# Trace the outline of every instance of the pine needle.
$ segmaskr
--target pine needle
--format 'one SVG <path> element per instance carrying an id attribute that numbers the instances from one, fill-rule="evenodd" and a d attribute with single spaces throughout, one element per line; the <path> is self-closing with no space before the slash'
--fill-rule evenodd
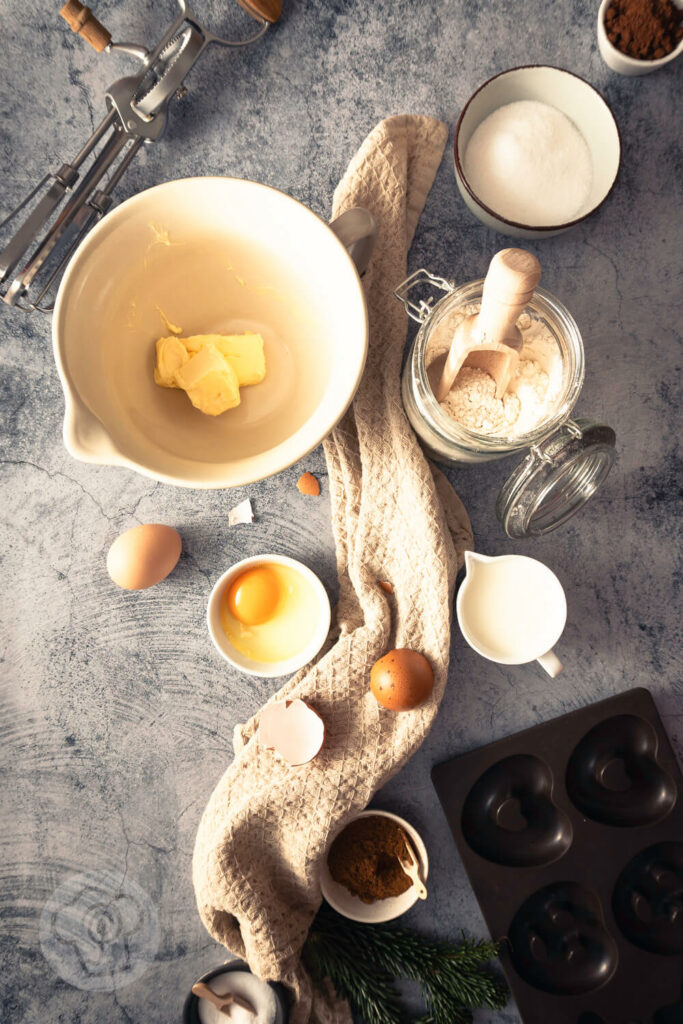
<path id="1" fill-rule="evenodd" d="M 304 948 L 304 962 L 315 980 L 329 978 L 338 995 L 348 1000 L 352 1008 L 366 1024 L 452 1024 L 471 1024 L 473 1010 L 480 1007 L 500 1010 L 507 1001 L 507 988 L 502 980 L 488 970 L 488 963 L 498 955 L 498 945 L 493 942 L 469 940 L 463 935 L 458 943 L 429 939 L 411 930 L 383 925 L 364 925 L 348 921 L 324 904 L 313 924 Z M 420 984 L 426 1013 L 413 1018 L 403 1006 L 394 985 L 395 979 L 406 979 Z"/>

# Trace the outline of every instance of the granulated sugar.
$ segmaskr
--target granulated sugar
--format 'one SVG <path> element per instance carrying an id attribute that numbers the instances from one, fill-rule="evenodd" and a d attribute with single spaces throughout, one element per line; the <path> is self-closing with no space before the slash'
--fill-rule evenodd
<path id="1" fill-rule="evenodd" d="M 544 226 L 563 224 L 580 215 L 585 209 L 592 182 L 592 161 L 585 139 L 572 121 L 558 109 L 539 101 L 523 100 L 504 105 L 493 112 L 477 127 L 467 145 L 464 157 L 464 173 L 475 195 L 493 211 L 506 219 L 527 225 Z"/>
<path id="2" fill-rule="evenodd" d="M 481 369 L 467 366 L 462 367 L 449 393 L 440 407 L 452 418 L 467 428 L 489 436 L 512 437 L 529 432 L 550 418 L 556 408 L 562 388 L 562 360 L 556 341 L 548 328 L 540 321 L 534 320 L 525 312 L 518 321 L 524 343 L 516 370 L 508 389 L 501 399 L 495 398 L 495 383 L 492 377 Z M 452 333 L 463 318 L 479 311 L 479 305 L 469 305 L 449 317 L 448 333 L 439 332 L 440 341 L 429 344 L 426 354 L 427 366 L 447 351 Z"/>

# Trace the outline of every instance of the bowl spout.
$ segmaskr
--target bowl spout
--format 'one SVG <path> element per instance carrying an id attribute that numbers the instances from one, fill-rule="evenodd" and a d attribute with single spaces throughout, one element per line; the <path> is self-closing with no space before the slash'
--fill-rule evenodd
<path id="1" fill-rule="evenodd" d="M 67 396 L 63 429 L 64 445 L 71 456 L 80 461 L 106 465 L 129 465 L 127 461 L 115 446 L 99 419 L 93 415 L 85 405 L 72 397 Z"/>

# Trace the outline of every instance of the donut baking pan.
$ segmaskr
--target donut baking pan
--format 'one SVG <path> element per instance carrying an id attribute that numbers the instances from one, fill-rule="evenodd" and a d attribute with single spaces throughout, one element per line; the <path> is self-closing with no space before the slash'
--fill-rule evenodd
<path id="1" fill-rule="evenodd" d="M 683 778 L 649 691 L 639 687 L 435 766 L 431 775 L 465 867 L 493 937 L 503 940 L 501 961 L 525 1024 L 683 1024 Z"/>

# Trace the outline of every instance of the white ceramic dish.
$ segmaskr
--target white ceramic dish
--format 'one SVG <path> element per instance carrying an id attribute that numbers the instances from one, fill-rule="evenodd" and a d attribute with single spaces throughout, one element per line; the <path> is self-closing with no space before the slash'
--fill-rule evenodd
<path id="1" fill-rule="evenodd" d="M 467 207 L 487 226 L 509 236 L 524 238 L 544 238 L 563 232 L 586 218 L 603 203 L 614 185 L 620 164 L 621 150 L 619 132 L 610 108 L 600 94 L 583 79 L 563 69 L 541 65 L 514 67 L 488 80 L 471 96 L 461 113 L 456 127 L 454 149 L 456 182 Z M 539 227 L 506 219 L 480 201 L 466 179 L 463 168 L 465 150 L 472 134 L 482 121 L 501 106 L 521 100 L 532 100 L 547 103 L 567 115 L 581 132 L 589 148 L 593 167 L 593 181 L 585 208 L 571 221 L 555 225 Z"/>
<path id="2" fill-rule="evenodd" d="M 64 441 L 69 452 L 80 461 L 123 466 L 167 483 L 198 488 L 241 486 L 281 471 L 315 447 L 341 418 L 357 389 L 367 352 L 367 319 L 364 296 L 356 268 L 345 247 L 328 225 L 296 200 L 268 186 L 231 178 L 193 178 L 168 182 L 132 197 L 101 220 L 79 247 L 62 280 L 53 317 L 53 347 L 65 398 Z M 193 408 L 184 392 L 157 387 L 153 382 L 154 341 L 169 332 L 158 310 L 187 334 L 255 330 L 264 334 L 267 368 L 264 382 L 242 390 L 242 405 L 214 418 Z"/>
<path id="3" fill-rule="evenodd" d="M 312 660 L 322 647 L 329 633 L 331 618 L 331 610 L 328 595 L 320 579 L 304 564 L 287 556 L 276 554 L 264 554 L 241 560 L 223 573 L 212 589 L 207 608 L 207 622 L 210 635 L 217 650 L 233 666 L 250 675 L 271 678 L 292 674 Z M 288 566 L 301 574 L 309 583 L 313 589 L 318 604 L 318 617 L 313 635 L 307 646 L 297 655 L 285 661 L 275 662 L 263 662 L 252 660 L 235 648 L 223 630 L 220 618 L 221 599 L 227 586 L 248 567 L 266 563 L 274 563 Z"/>
<path id="4" fill-rule="evenodd" d="M 645 60 L 633 58 L 623 53 L 610 42 L 605 27 L 605 16 L 610 0 L 602 0 L 598 11 L 597 26 L 597 35 L 599 51 L 604 61 L 611 70 L 626 76 L 638 76 L 645 75 L 657 70 L 670 63 L 683 53 L 683 39 L 672 52 L 664 57 L 653 60 Z"/>
<path id="5" fill-rule="evenodd" d="M 400 916 L 412 907 L 418 899 L 417 892 L 414 886 L 399 896 L 365 904 L 342 885 L 334 881 L 330 874 L 325 856 L 320 867 L 320 884 L 323 898 L 339 913 L 351 920 L 364 923 L 381 923 L 390 921 Z M 423 840 L 413 826 L 399 816 L 389 812 L 371 809 L 360 813 L 357 818 L 372 816 L 381 816 L 389 818 L 401 826 L 407 833 L 420 863 L 420 874 L 423 881 L 427 880 L 429 868 L 428 856 Z M 340 829 L 330 840 L 330 847 L 336 836 L 344 829 Z"/>

